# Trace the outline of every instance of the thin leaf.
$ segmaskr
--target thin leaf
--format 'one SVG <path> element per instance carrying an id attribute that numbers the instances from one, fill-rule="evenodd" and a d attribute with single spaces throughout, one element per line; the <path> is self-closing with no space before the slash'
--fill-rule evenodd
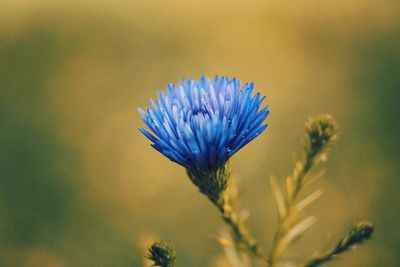
<path id="1" fill-rule="evenodd" d="M 242 260 L 234 246 L 233 247 L 223 246 L 224 251 L 226 256 L 232 267 L 245 267 L 245 265 Z M 232 238 L 229 232 L 224 229 L 220 231 L 221 236 L 225 237 L 222 239 L 228 240 L 232 239 Z"/>
<path id="2" fill-rule="evenodd" d="M 309 205 L 320 197 L 323 193 L 324 192 L 320 189 L 318 189 L 307 197 L 303 199 L 303 200 L 298 203 L 297 202 L 296 208 L 298 211 L 302 211 L 303 210 Z"/>
<path id="3" fill-rule="evenodd" d="M 291 198 L 294 192 L 295 188 L 293 178 L 290 176 L 289 175 L 286 179 L 286 191 L 288 199 L 292 199 Z"/>
<path id="4" fill-rule="evenodd" d="M 315 175 L 311 176 L 307 176 L 305 182 L 306 183 L 308 184 L 314 182 L 318 180 L 325 175 L 325 170 L 322 170 L 318 171 Z"/>
<path id="5" fill-rule="evenodd" d="M 290 244 L 299 237 L 316 222 L 316 217 L 315 219 L 314 215 L 303 220 L 298 223 L 288 231 L 286 235 L 282 238 L 276 250 L 276 258 L 280 258 L 281 257 L 283 253 Z"/>
<path id="6" fill-rule="evenodd" d="M 212 236 L 212 240 L 213 238 L 217 243 L 223 247 L 235 247 L 235 243 L 231 240 L 223 238 L 216 236 Z"/>
<path id="7" fill-rule="evenodd" d="M 286 217 L 287 213 L 287 212 L 283 196 L 278 184 L 277 180 L 275 176 L 271 176 L 270 179 L 271 186 L 277 203 L 279 217 L 280 219 L 281 220 Z"/>

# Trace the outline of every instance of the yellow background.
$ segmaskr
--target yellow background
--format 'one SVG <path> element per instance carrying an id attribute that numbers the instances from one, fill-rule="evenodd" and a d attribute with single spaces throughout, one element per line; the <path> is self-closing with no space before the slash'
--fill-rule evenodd
<path id="1" fill-rule="evenodd" d="M 328 174 L 309 190 L 322 187 L 326 194 L 306 211 L 310 214 L 318 214 L 318 223 L 291 250 L 288 257 L 300 259 L 340 237 L 355 219 L 366 216 L 373 220 L 377 227 L 375 237 L 365 245 L 343 256 L 344 260 L 335 262 L 330 266 L 400 266 L 399 130 L 400 40 L 400 6 L 399 1 L 160 1 L 99 1 L 1 0 L 0 8 L 0 266 L 142 266 L 143 247 L 153 238 L 171 240 L 179 250 L 179 267 L 225 266 L 222 250 L 211 238 L 223 227 L 216 211 L 188 180 L 183 169 L 169 161 L 150 147 L 149 141 L 136 130 L 143 125 L 136 109 L 147 105 L 152 97 L 169 82 L 178 82 L 180 78 L 197 78 L 201 75 L 213 76 L 219 74 L 255 82 L 256 90 L 267 96 L 266 102 L 270 105 L 269 128 L 259 137 L 233 157 L 234 176 L 240 183 L 242 206 L 250 211 L 249 224 L 264 247 L 269 247 L 276 224 L 276 210 L 268 180 L 270 173 L 282 179 L 292 171 L 292 151 L 299 151 L 299 139 L 304 131 L 304 123 L 309 114 L 328 113 L 334 115 L 341 127 L 341 137 L 331 151 L 328 163 L 323 165 Z"/>

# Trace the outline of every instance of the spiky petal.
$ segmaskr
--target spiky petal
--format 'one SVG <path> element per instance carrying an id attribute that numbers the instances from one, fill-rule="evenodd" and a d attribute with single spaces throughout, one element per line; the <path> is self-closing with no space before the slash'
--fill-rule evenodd
<path id="1" fill-rule="evenodd" d="M 268 106 L 260 108 L 265 97 L 257 93 L 253 95 L 254 83 L 246 83 L 241 87 L 239 80 L 235 78 L 217 77 L 212 81 L 203 76 L 198 81 L 190 80 L 183 80 L 178 84 L 168 84 L 166 93 L 160 91 L 157 101 L 150 100 L 151 107 L 144 110 L 139 109 L 142 119 L 151 131 L 139 128 L 142 133 L 153 142 L 152 146 L 171 160 L 192 171 L 214 172 L 226 163 L 229 158 L 244 146 L 258 136 L 266 129 L 267 125 L 263 123 L 269 114 Z"/>

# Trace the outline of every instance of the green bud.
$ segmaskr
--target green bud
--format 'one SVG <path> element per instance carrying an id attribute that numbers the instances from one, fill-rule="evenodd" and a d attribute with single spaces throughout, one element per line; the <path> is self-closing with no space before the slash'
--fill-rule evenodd
<path id="1" fill-rule="evenodd" d="M 309 118 L 306 124 L 307 138 L 309 140 L 306 140 L 307 151 L 312 154 L 315 155 L 323 150 L 331 143 L 337 139 L 338 135 L 338 128 L 337 123 L 334 118 L 330 115 L 326 114 L 322 114 L 317 116 Z"/>
<path id="2" fill-rule="evenodd" d="M 199 191 L 207 196 L 214 204 L 219 205 L 221 200 L 222 194 L 227 189 L 230 173 L 229 162 L 215 171 L 187 170 L 188 175 L 192 182 L 198 187 Z"/>
<path id="3" fill-rule="evenodd" d="M 339 247 L 349 247 L 362 242 L 370 238 L 372 235 L 374 231 L 374 226 L 372 222 L 366 219 L 362 219 L 356 222 L 355 222 L 351 230 L 348 235 L 344 238 L 343 238 L 339 244 Z"/>
<path id="4" fill-rule="evenodd" d="M 175 265 L 176 253 L 175 249 L 170 243 L 160 242 L 156 242 L 148 249 L 148 253 L 147 258 L 153 261 L 155 263 L 151 266 L 168 267 L 174 267 Z"/>

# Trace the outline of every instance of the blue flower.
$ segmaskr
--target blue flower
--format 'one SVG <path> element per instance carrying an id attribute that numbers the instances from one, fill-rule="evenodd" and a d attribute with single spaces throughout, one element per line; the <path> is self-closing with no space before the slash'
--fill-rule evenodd
<path id="1" fill-rule="evenodd" d="M 260 109 L 261 104 L 265 97 L 257 93 L 253 96 L 254 83 L 245 83 L 241 88 L 239 79 L 216 76 L 213 81 L 203 76 L 199 81 L 189 80 L 183 80 L 178 84 L 168 84 L 166 93 L 159 92 L 157 101 L 150 100 L 151 107 L 145 110 L 139 109 L 142 118 L 153 134 L 142 128 L 138 129 L 153 142 L 152 146 L 171 160 L 183 166 L 190 171 L 214 172 L 224 165 L 232 155 L 263 132 L 267 126 L 263 123 L 269 113 L 268 106 Z"/>

